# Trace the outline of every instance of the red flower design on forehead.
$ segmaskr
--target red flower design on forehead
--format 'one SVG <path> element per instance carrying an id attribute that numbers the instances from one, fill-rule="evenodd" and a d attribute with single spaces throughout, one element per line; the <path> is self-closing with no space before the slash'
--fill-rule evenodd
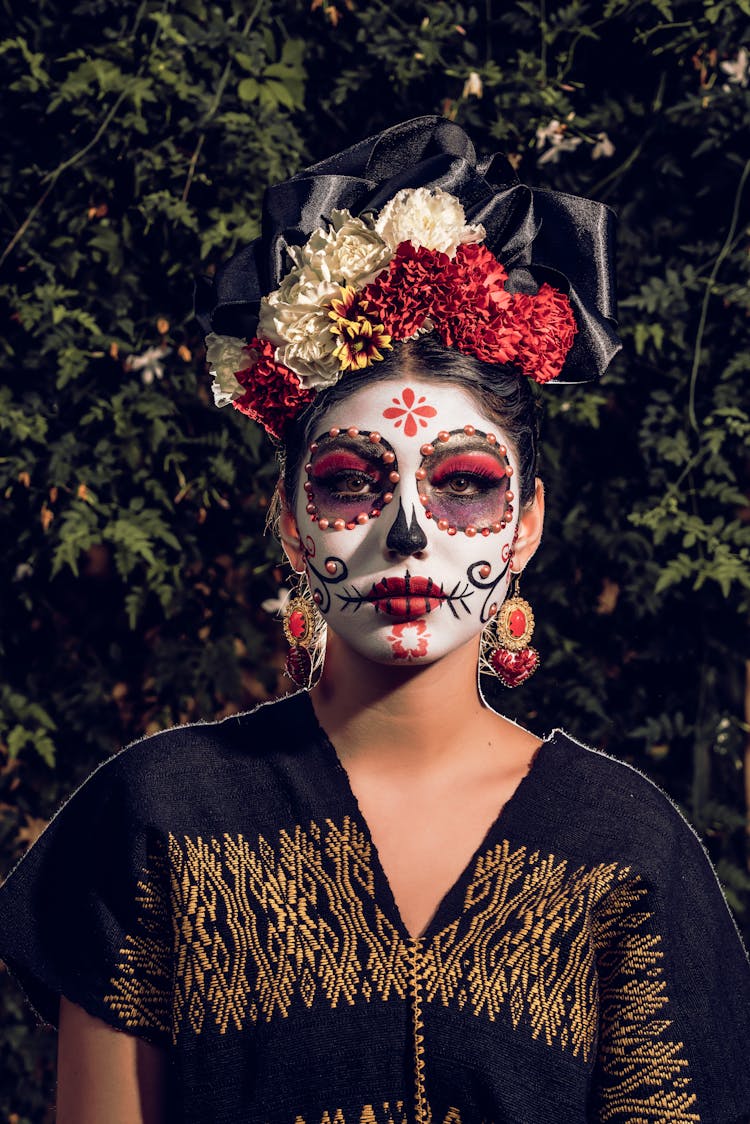
<path id="1" fill-rule="evenodd" d="M 426 427 L 428 423 L 426 419 L 435 417 L 437 412 L 435 408 L 427 404 L 425 396 L 417 397 L 413 389 L 407 387 L 402 392 L 401 398 L 392 398 L 394 406 L 386 409 L 383 414 L 384 418 L 391 420 L 395 419 L 394 424 L 397 429 L 403 424 L 404 428 L 404 434 L 408 437 L 412 437 L 417 434 L 419 426 Z"/>

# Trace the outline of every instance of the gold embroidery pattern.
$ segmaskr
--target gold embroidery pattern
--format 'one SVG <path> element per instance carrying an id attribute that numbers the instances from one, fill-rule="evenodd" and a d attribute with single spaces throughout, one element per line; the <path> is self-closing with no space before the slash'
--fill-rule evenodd
<path id="1" fill-rule="evenodd" d="M 383 1113 L 378 1113 L 372 1105 L 365 1105 L 354 1121 L 350 1113 L 349 1120 L 350 1124 L 409 1124 L 402 1100 L 391 1106 L 387 1101 L 383 1105 Z M 432 1115 L 429 1105 L 425 1104 L 426 1114 L 423 1119 L 429 1124 L 462 1124 L 462 1120 L 459 1110 L 455 1108 L 450 1108 L 442 1120 Z M 331 1113 L 325 1112 L 319 1124 L 347 1124 L 347 1120 L 342 1110 L 338 1109 Z M 293 1124 L 318 1124 L 318 1122 L 308 1121 L 303 1116 L 297 1116 Z"/>
<path id="2" fill-rule="evenodd" d="M 672 1124 L 700 1124 L 683 1044 L 666 1038 L 672 1024 L 666 1016 L 668 1004 L 659 938 L 650 931 L 651 914 L 643 908 L 643 899 L 647 892 L 642 885 L 630 883 L 616 889 L 597 913 L 593 929 L 593 941 L 598 954 L 599 985 L 601 998 L 600 1041 L 595 1087 L 598 1098 L 598 1121 L 642 1121 L 646 1124 L 668 1121 Z"/>
<path id="3" fill-rule="evenodd" d="M 646 891 L 628 869 L 613 863 L 586 868 L 503 841 L 477 858 L 460 917 L 426 941 L 407 942 L 375 903 L 371 848 L 364 832 L 346 816 L 343 821 L 280 832 L 276 849 L 261 836 L 254 847 L 242 836 L 168 838 L 168 877 L 144 877 L 139 886 L 140 924 L 121 950 L 119 967 L 106 1001 L 128 1027 L 171 1029 L 173 1043 L 183 1028 L 199 1034 L 208 1020 L 222 1032 L 288 1015 L 293 1002 L 336 1006 L 396 998 L 411 1003 L 413 1019 L 417 1122 L 431 1122 L 425 1085 L 422 1010 L 424 1002 L 466 1008 L 491 1021 L 506 1017 L 512 1026 L 584 1060 L 591 1058 L 599 1031 L 601 1120 L 658 1121 L 694 1124 L 699 1121 L 683 1043 L 672 1040 L 660 937 L 653 930 L 653 919 L 642 900 Z M 160 940 L 169 914 L 174 934 L 173 960 Z M 161 887 L 170 884 L 169 905 Z"/>
<path id="4" fill-rule="evenodd" d="M 172 836 L 169 843 L 174 917 L 178 918 L 174 1002 L 174 1034 L 185 1022 L 198 1034 L 208 1016 L 223 1034 L 231 1026 L 240 1030 L 246 1022 L 287 1016 L 295 995 L 309 1008 L 318 1000 L 333 1006 L 375 996 L 387 1001 L 394 991 L 402 1000 L 408 994 L 408 952 L 397 930 L 375 904 L 369 842 L 362 831 L 347 817 L 340 827 L 327 820 L 325 836 L 314 822 L 307 833 L 297 826 L 292 834 L 280 832 L 278 854 L 262 836 L 254 850 L 243 836 L 204 840 L 184 838 L 184 847 Z"/>
<path id="5" fill-rule="evenodd" d="M 598 1025 L 597 983 L 589 929 L 592 910 L 618 881 L 628 877 L 628 869 L 609 864 L 570 869 L 568 862 L 522 848 L 513 849 L 506 840 L 479 857 L 466 896 L 463 916 L 436 935 L 425 953 L 424 971 L 427 1001 L 463 1007 L 468 1003 L 474 1014 L 495 1021 L 504 1008 L 515 1030 L 524 1022 L 534 1039 L 540 1038 L 587 1060 L 593 1051 Z"/>
<path id="6" fill-rule="evenodd" d="M 412 1023 L 414 1046 L 415 1084 L 415 1124 L 426 1124 L 429 1118 L 429 1108 L 427 1104 L 425 1090 L 424 1029 L 422 1013 L 422 986 L 420 966 L 422 938 L 416 938 L 410 941 L 410 979 Z"/>
<path id="7" fill-rule="evenodd" d="M 172 970 L 171 949 L 165 944 L 164 936 L 171 928 L 165 861 L 164 856 L 155 852 L 149 854 L 149 868 L 138 883 L 135 901 L 139 911 L 139 923 L 137 931 L 127 936 L 125 946 L 121 949 L 117 975 L 110 980 L 112 992 L 104 996 L 104 1001 L 126 1026 L 133 1029 L 154 1030 L 169 1035 L 171 1028 L 172 1009 L 171 994 L 171 974 Z"/>

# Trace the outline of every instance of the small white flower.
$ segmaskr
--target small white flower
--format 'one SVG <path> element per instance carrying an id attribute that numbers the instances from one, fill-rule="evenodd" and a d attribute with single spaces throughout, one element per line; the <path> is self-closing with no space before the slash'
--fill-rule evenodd
<path id="1" fill-rule="evenodd" d="M 287 602 L 292 595 L 292 590 L 282 587 L 277 590 L 277 597 L 264 600 L 261 604 L 261 608 L 266 612 L 275 614 L 283 612 Z"/>
<path id="2" fill-rule="evenodd" d="M 738 85 L 742 87 L 747 87 L 750 77 L 750 55 L 745 47 L 741 47 L 738 52 L 734 60 L 728 60 L 720 63 L 720 67 L 728 77 L 728 84 L 724 85 L 723 90 L 729 90 L 731 85 Z"/>
<path id="3" fill-rule="evenodd" d="M 479 98 L 483 97 L 483 85 L 481 77 L 476 71 L 472 71 L 466 80 L 462 92 L 462 97 L 466 99 L 473 96 Z"/>
<path id="4" fill-rule="evenodd" d="M 394 252 L 401 242 L 411 241 L 415 248 L 424 247 L 430 250 L 440 251 L 452 258 L 460 244 L 482 242 L 486 236 L 483 225 L 466 225 L 463 207 L 457 198 L 439 188 L 423 188 L 400 190 L 382 209 L 375 224 L 376 231 Z"/>
<path id="5" fill-rule="evenodd" d="M 537 164 L 541 166 L 547 163 L 557 163 L 562 153 L 573 151 L 581 144 L 581 138 L 567 135 L 566 127 L 554 118 L 545 127 L 539 126 L 536 131 L 537 148 L 541 149 L 548 143 L 550 147 L 537 158 Z"/>
<path id="6" fill-rule="evenodd" d="M 212 387 L 215 403 L 219 408 L 227 405 L 244 394 L 245 389 L 236 378 L 236 372 L 250 366 L 256 355 L 246 345 L 244 340 L 234 337 L 210 333 L 206 338 L 206 358 L 210 373 L 214 376 Z"/>
<path id="7" fill-rule="evenodd" d="M 160 344 L 149 348 L 139 356 L 129 356 L 124 363 L 125 371 L 140 371 L 142 380 L 145 385 L 150 385 L 155 379 L 162 379 L 164 375 L 164 366 L 162 361 L 172 350 L 165 344 Z"/>
<path id="8" fill-rule="evenodd" d="M 607 158 L 611 157 L 615 151 L 615 147 L 605 131 L 597 134 L 597 142 L 594 146 L 591 153 L 592 159 Z"/>

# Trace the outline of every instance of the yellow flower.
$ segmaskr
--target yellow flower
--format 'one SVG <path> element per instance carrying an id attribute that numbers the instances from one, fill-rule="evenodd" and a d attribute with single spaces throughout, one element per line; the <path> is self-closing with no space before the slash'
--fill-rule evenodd
<path id="1" fill-rule="evenodd" d="M 341 296 L 332 300 L 329 317 L 333 322 L 330 330 L 333 335 L 340 337 L 333 354 L 339 362 L 342 371 L 362 369 L 383 358 L 382 349 L 391 349 L 391 336 L 386 333 L 382 323 L 373 322 L 367 318 L 368 302 L 360 298 L 356 290 L 348 285 L 340 288 Z"/>

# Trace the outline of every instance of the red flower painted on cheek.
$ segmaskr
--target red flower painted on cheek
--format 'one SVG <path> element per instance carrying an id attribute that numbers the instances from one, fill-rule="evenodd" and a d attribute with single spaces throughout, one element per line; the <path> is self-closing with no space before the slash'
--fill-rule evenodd
<path id="1" fill-rule="evenodd" d="M 417 658 L 427 654 L 430 635 L 425 620 L 403 622 L 394 625 L 387 639 L 392 648 L 392 653 L 395 659 L 407 660 Z"/>
<path id="2" fill-rule="evenodd" d="M 397 429 L 403 424 L 404 428 L 404 433 L 408 438 L 417 435 L 419 426 L 426 427 L 428 423 L 426 419 L 436 417 L 436 409 L 426 404 L 426 396 L 420 396 L 418 400 L 412 388 L 407 387 L 402 392 L 401 399 L 397 398 L 392 399 L 394 406 L 386 409 L 383 413 L 383 417 L 390 420 L 396 419 L 393 423 Z"/>

